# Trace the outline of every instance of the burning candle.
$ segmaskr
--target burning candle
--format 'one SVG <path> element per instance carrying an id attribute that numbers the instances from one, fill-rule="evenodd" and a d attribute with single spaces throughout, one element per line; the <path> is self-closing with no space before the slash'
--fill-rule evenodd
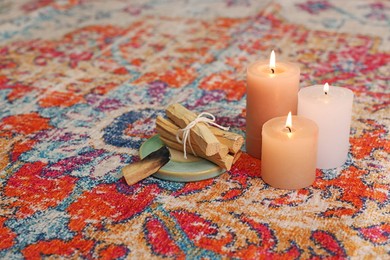
<path id="1" fill-rule="evenodd" d="M 324 86 L 318 85 L 302 88 L 299 92 L 298 97 L 298 114 L 311 119 L 316 122 L 319 128 L 319 135 L 318 152 L 317 167 L 323 169 L 335 168 L 344 164 L 347 158 L 349 147 L 349 138 L 353 99 L 353 92 L 346 88 L 330 86 L 326 83 Z"/>
<path id="2" fill-rule="evenodd" d="M 297 98 L 299 87 L 300 68 L 297 64 L 286 62 L 280 62 L 276 63 L 274 50 L 271 52 L 270 61 L 257 61 L 251 64 L 247 69 L 247 95 L 246 118 L 246 151 L 252 156 L 259 159 L 261 158 L 261 145 L 262 141 L 261 132 L 263 124 L 270 119 L 279 116 L 286 115 L 290 110 L 295 115 L 297 110 Z"/>
<path id="3" fill-rule="evenodd" d="M 286 117 L 280 117 L 274 118 L 268 121 L 263 125 L 262 136 L 261 176 L 264 181 L 275 188 L 290 189 L 300 189 L 311 185 L 315 181 L 318 134 L 318 128 L 315 122 L 304 117 L 295 116 L 291 117 L 291 113 Z"/>

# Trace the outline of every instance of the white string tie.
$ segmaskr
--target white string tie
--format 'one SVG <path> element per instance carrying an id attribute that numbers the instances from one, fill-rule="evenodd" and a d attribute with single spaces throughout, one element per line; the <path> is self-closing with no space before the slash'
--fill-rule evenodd
<path id="1" fill-rule="evenodd" d="M 193 154 L 196 156 L 196 154 L 191 144 L 190 137 L 190 131 L 197 123 L 202 122 L 206 123 L 208 125 L 212 125 L 217 127 L 223 130 L 228 131 L 230 127 L 225 127 L 215 123 L 215 116 L 210 113 L 206 112 L 203 112 L 198 115 L 196 119 L 195 119 L 191 122 L 184 128 L 177 131 L 176 136 L 178 143 L 183 144 L 183 146 L 184 158 L 187 159 L 186 144 L 188 142 Z M 183 137 L 181 140 L 180 135 L 181 131 L 183 133 Z"/>

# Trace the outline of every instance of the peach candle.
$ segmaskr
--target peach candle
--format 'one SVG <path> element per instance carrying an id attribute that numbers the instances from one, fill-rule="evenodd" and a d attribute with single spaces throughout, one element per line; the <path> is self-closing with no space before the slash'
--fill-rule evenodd
<path id="1" fill-rule="evenodd" d="M 315 181 L 317 152 L 318 132 L 318 128 L 315 122 L 304 117 L 294 116 L 291 119 L 291 113 L 286 117 L 280 117 L 274 118 L 268 121 L 263 125 L 262 136 L 261 176 L 264 181 L 275 188 L 288 189 L 300 189 L 311 185 Z"/>
<path id="2" fill-rule="evenodd" d="M 275 56 L 273 50 L 269 61 L 257 61 L 251 64 L 247 69 L 247 94 L 246 117 L 246 149 L 247 153 L 256 158 L 261 159 L 261 146 L 262 140 L 261 133 L 263 124 L 270 119 L 279 116 L 286 115 L 290 110 L 294 115 L 297 111 L 297 98 L 299 87 L 300 70 L 297 64 L 286 62 L 275 62 Z"/>
<path id="3" fill-rule="evenodd" d="M 344 164 L 347 158 L 349 147 L 349 139 L 353 99 L 353 92 L 347 88 L 337 87 L 327 85 L 318 85 L 302 88 L 298 94 L 298 114 L 311 119 L 316 122 L 319 128 L 319 137 L 318 150 L 317 167 L 323 169 L 335 168 Z"/>

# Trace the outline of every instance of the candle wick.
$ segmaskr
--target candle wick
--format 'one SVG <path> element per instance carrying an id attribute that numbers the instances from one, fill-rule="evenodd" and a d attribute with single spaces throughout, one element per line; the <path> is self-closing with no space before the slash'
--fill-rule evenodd
<path id="1" fill-rule="evenodd" d="M 288 126 L 285 127 L 289 130 L 290 134 L 292 131 L 290 127 Z"/>
<path id="2" fill-rule="evenodd" d="M 325 95 L 327 95 L 329 93 L 325 91 Z"/>
<path id="3" fill-rule="evenodd" d="M 275 72 L 273 68 L 271 68 L 271 69 L 272 74 L 276 73 Z"/>

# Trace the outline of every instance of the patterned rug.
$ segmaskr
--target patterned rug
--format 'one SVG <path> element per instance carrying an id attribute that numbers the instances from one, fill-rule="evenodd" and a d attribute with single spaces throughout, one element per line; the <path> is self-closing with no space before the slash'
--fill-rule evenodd
<path id="1" fill-rule="evenodd" d="M 194 259 L 297 259 L 348 258 L 386 259 L 390 252 L 389 154 L 390 102 L 390 3 L 384 0 L 349 1 L 323 0 L 265 1 L 248 0 L 189 1 L 157 0 L 134 1 L 114 0 L 32 0 L 18 1 L 0 1 L 0 259 L 72 258 L 95 259 L 159 259 L 163 258 Z M 232 131 L 245 135 L 246 80 L 245 69 L 254 60 L 267 59 L 272 48 L 277 52 L 277 59 L 298 62 L 301 69 L 301 87 L 326 82 L 351 89 L 355 93 L 348 160 L 340 169 L 318 170 L 314 186 L 296 191 L 278 190 L 267 185 L 261 180 L 260 161 L 244 153 L 230 171 L 212 179 L 190 183 L 168 182 L 151 177 L 129 187 L 120 173 L 124 166 L 139 160 L 138 149 L 143 142 L 155 134 L 155 117 L 163 114 L 168 104 L 180 103 L 197 112 L 207 111 L 217 116 L 217 123 L 231 126 Z"/>

